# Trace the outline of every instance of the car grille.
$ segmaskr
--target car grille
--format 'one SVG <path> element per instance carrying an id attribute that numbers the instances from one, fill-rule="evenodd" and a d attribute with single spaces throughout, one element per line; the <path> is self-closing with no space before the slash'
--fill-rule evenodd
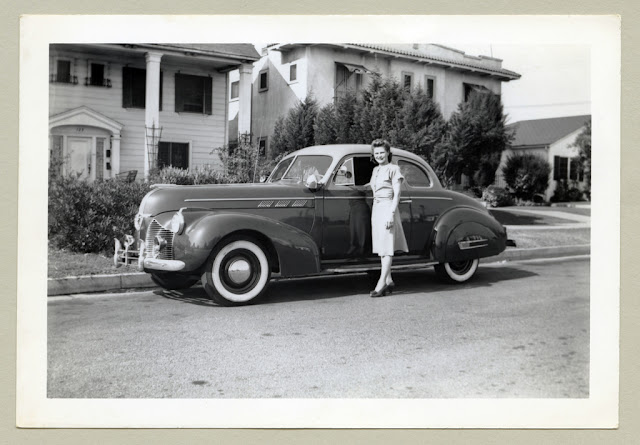
<path id="1" fill-rule="evenodd" d="M 170 260 L 174 259 L 173 250 L 174 233 L 169 230 L 165 229 L 154 219 L 151 223 L 146 233 L 145 250 L 147 256 L 153 258 L 153 249 L 155 242 L 156 235 L 160 235 L 167 243 L 164 249 L 162 249 L 156 259 L 165 259 Z"/>

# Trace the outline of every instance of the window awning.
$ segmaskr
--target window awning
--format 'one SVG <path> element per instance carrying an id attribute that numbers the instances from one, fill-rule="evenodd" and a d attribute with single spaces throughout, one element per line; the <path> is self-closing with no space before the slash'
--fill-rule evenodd
<path id="1" fill-rule="evenodd" d="M 361 65 L 346 63 L 340 62 L 336 62 L 340 65 L 344 66 L 349 72 L 354 73 L 365 73 L 370 74 L 373 72 L 372 71 Z"/>
<path id="2" fill-rule="evenodd" d="M 494 94 L 491 90 L 486 87 L 482 85 L 470 85 L 472 90 L 479 93 L 488 94 Z"/>

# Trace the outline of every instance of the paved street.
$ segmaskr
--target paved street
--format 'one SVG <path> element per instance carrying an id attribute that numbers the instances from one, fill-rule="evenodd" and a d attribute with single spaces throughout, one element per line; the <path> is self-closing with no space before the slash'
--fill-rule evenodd
<path id="1" fill-rule="evenodd" d="M 336 397 L 445 398 L 478 397 L 588 397 L 589 373 L 589 259 L 585 258 L 482 265 L 473 281 L 463 285 L 445 285 L 437 282 L 433 270 L 394 273 L 397 288 L 394 295 L 374 300 L 367 295 L 371 287 L 366 274 L 274 282 L 261 305 L 225 309 L 211 304 L 200 287 L 183 292 L 154 291 L 112 295 L 50 298 L 48 316 L 48 396 L 79 398 L 328 398 Z"/>

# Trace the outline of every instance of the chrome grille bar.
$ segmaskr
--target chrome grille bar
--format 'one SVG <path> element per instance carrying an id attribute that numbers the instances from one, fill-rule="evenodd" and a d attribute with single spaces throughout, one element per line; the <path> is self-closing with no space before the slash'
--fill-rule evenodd
<path id="1" fill-rule="evenodd" d="M 167 243 L 158 256 L 157 259 L 165 259 L 174 260 L 173 249 L 174 234 L 169 230 L 165 229 L 154 219 L 149 226 L 146 234 L 145 251 L 149 258 L 153 258 L 153 252 L 156 236 L 160 235 Z"/>

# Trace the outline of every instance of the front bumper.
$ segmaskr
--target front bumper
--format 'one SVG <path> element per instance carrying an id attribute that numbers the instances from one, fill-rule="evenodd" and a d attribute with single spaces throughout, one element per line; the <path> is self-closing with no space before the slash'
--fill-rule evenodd
<path id="1" fill-rule="evenodd" d="M 174 260 L 168 260 L 149 258 L 144 258 L 142 262 L 143 268 L 145 270 L 155 270 L 169 272 L 175 272 L 184 269 L 185 265 L 184 261 Z"/>
<path id="2" fill-rule="evenodd" d="M 115 267 L 119 267 L 123 265 L 137 263 L 138 270 L 155 270 L 169 272 L 175 272 L 185 269 L 185 262 L 178 260 L 155 258 L 149 256 L 144 242 L 140 242 L 138 251 L 130 248 L 134 243 L 132 235 L 126 235 L 124 246 L 115 238 L 115 244 L 114 263 Z"/>

